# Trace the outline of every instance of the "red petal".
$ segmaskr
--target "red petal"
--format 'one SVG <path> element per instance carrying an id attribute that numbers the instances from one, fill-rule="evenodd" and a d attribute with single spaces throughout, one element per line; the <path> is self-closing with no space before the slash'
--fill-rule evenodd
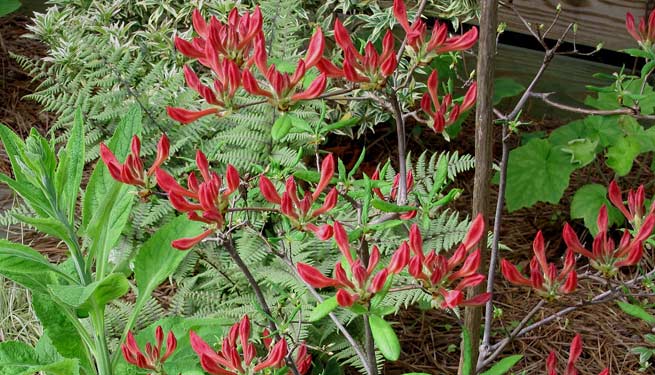
<path id="1" fill-rule="evenodd" d="M 325 276 L 317 269 L 309 265 L 304 263 L 298 262 L 296 266 L 299 274 L 302 279 L 310 285 L 315 288 L 323 288 L 328 287 L 339 286 L 339 282 L 333 279 L 329 278 Z"/>

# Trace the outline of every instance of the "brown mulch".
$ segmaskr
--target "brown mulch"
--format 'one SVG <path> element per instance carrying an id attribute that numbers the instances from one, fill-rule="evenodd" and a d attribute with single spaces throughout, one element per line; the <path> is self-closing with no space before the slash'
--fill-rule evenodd
<path id="1" fill-rule="evenodd" d="M 526 374 L 543 374 L 545 370 L 545 359 L 550 351 L 557 350 L 561 366 L 568 356 L 568 347 L 575 331 L 583 335 L 585 348 L 579 367 L 583 374 L 598 374 L 604 365 L 610 366 L 613 374 L 639 374 L 637 356 L 628 352 L 630 348 L 643 344 L 642 335 L 649 332 L 649 327 L 621 313 L 614 303 L 586 307 L 533 332 L 527 337 L 517 340 L 507 348 L 507 354 L 519 353 L 526 355 L 515 371 L 524 370 Z M 399 336 L 402 342 L 403 352 L 399 361 L 386 365 L 385 374 L 401 374 L 409 372 L 424 372 L 434 374 L 455 374 L 459 356 L 458 344 L 460 340 L 459 320 L 455 315 L 441 311 L 412 308 L 401 313 L 396 319 Z M 25 136 L 32 126 L 44 134 L 53 120 L 53 116 L 43 112 L 37 103 L 20 99 L 33 91 L 37 85 L 9 56 L 8 51 L 37 58 L 45 56 L 47 49 L 36 41 L 22 37 L 29 19 L 23 16 L 0 18 L 0 121 Z M 542 229 L 549 240 L 549 257 L 557 259 L 563 252 L 560 236 L 562 224 L 568 217 L 569 200 L 576 188 L 592 181 L 604 184 L 605 177 L 592 166 L 574 173 L 564 200 L 558 205 L 539 204 L 533 207 L 504 215 L 501 241 L 513 251 L 502 254 L 516 262 L 527 262 L 531 256 L 531 242 L 537 230 Z M 502 309 L 502 322 L 494 323 L 495 335 L 500 337 L 525 315 L 526 310 L 537 303 L 536 297 L 500 281 L 497 291 L 497 306 Z M 473 126 L 468 122 L 457 139 L 450 143 L 427 131 L 410 136 L 410 148 L 415 156 L 425 149 L 436 150 L 457 150 L 461 153 L 473 153 Z M 9 229 L 9 238 L 34 246 L 56 262 L 65 256 L 65 247 L 56 241 L 18 227 Z M 392 155 L 396 147 L 392 128 L 379 127 L 367 141 L 369 155 Z M 453 207 L 469 213 L 473 180 L 473 173 L 467 173 L 459 177 L 456 185 L 465 189 L 464 194 Z M 157 298 L 165 302 L 174 292 L 176 286 L 167 284 L 157 290 Z M 358 152 L 350 143 L 334 146 L 337 154 L 354 153 L 350 159 L 355 160 Z M 556 120 L 535 121 L 535 129 L 550 130 L 562 124 Z M 0 171 L 7 174 L 10 170 L 6 154 L 0 149 Z M 646 168 L 642 174 L 635 173 L 633 187 L 647 175 L 652 180 L 653 176 Z M 0 192 L 0 207 L 11 207 L 12 199 Z M 565 305 L 564 301 L 547 309 L 546 313 L 556 311 Z M 364 165 L 368 172 L 373 172 L 376 162 L 372 160 Z M 569 301 L 583 300 L 584 292 L 578 292 Z M 594 285 L 590 289 L 597 292 L 604 289 Z M 583 227 L 576 226 L 577 233 L 582 233 Z M 495 155 L 500 155 L 500 149 L 495 149 Z M 648 165 L 649 161 L 645 160 L 641 164 Z"/>

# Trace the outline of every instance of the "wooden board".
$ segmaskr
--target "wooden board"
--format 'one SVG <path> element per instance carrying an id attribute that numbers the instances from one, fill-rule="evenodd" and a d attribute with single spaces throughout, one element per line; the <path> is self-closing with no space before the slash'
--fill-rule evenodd
<path id="1" fill-rule="evenodd" d="M 632 46 L 636 46 L 636 42 L 630 37 L 625 28 L 625 14 L 630 11 L 638 21 L 646 13 L 649 0 L 514 0 L 515 6 L 527 21 L 536 25 L 543 23 L 548 27 L 552 21 L 556 13 L 555 9 L 560 2 L 562 6 L 562 12 L 557 26 L 552 30 L 548 36 L 554 39 L 559 38 L 568 25 L 574 22 L 578 24 L 578 32 L 576 36 L 576 43 L 595 47 L 599 42 L 604 42 L 604 47 L 611 50 L 620 50 Z M 499 12 L 499 20 L 507 23 L 509 30 L 521 33 L 527 33 L 526 29 L 520 20 L 510 9 L 501 6 Z M 572 34 L 566 41 L 573 41 Z"/>

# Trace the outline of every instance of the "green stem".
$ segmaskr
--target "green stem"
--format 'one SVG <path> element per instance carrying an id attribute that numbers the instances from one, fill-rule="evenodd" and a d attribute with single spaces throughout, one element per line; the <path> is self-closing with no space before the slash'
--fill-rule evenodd
<path id="1" fill-rule="evenodd" d="M 105 333 L 104 307 L 94 305 L 93 311 L 91 313 L 91 317 L 94 330 L 94 335 L 96 351 L 96 361 L 98 369 L 98 375 L 112 375 L 112 371 Z"/>

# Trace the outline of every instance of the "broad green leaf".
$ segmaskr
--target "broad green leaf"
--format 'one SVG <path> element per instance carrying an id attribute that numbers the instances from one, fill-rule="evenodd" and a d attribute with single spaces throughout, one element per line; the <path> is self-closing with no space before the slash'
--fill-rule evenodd
<path id="1" fill-rule="evenodd" d="M 331 312 L 338 307 L 338 304 L 335 296 L 326 299 L 315 307 L 312 311 L 308 319 L 309 322 L 315 322 L 320 320 L 326 316 Z"/>
<path id="2" fill-rule="evenodd" d="M 418 208 L 411 206 L 400 206 L 393 203 L 388 202 L 378 199 L 372 199 L 372 205 L 373 207 L 380 210 L 384 212 L 394 212 L 398 213 L 415 211 Z"/>
<path id="3" fill-rule="evenodd" d="M 570 157 L 557 146 L 553 146 L 548 140 L 536 139 L 511 151 L 508 162 L 506 200 L 508 211 L 514 211 L 523 207 L 528 207 L 538 202 L 558 203 L 569 184 L 570 175 L 575 168 L 569 161 Z"/>
<path id="4" fill-rule="evenodd" d="M 71 240 L 69 231 L 64 224 L 60 221 L 50 217 L 46 218 L 42 218 L 34 217 L 18 214 L 14 214 L 12 215 L 22 222 L 35 227 L 35 228 L 44 233 L 69 243 L 70 239 Z"/>
<path id="5" fill-rule="evenodd" d="M 288 134 L 292 127 L 293 123 L 291 115 L 287 114 L 283 114 L 277 118 L 272 127 L 271 132 L 272 139 L 276 141 L 280 140 Z"/>
<path id="6" fill-rule="evenodd" d="M 386 359 L 392 361 L 396 361 L 400 355 L 400 344 L 397 337 L 390 324 L 380 317 L 376 315 L 369 315 L 369 321 L 374 341 L 377 347 Z"/>
<path id="7" fill-rule="evenodd" d="M 15 280 L 10 276 L 25 275 L 34 275 L 31 277 L 39 278 L 46 282 L 50 280 L 44 276 L 50 273 L 56 274 L 71 281 L 73 280 L 70 276 L 64 273 L 56 266 L 47 261 L 39 252 L 29 247 L 11 242 L 6 240 L 0 240 L 0 273 L 17 282 L 22 284 L 19 280 Z M 30 287 L 28 284 L 24 286 Z"/>
<path id="8" fill-rule="evenodd" d="M 57 193 L 57 197 L 63 202 L 60 206 L 68 216 L 68 221 L 72 223 L 75 213 L 75 209 L 82 179 L 82 175 L 84 167 L 85 149 L 85 143 L 83 131 L 83 123 L 81 111 L 79 108 L 75 113 L 74 124 L 71 130 L 66 147 L 59 152 L 59 163 L 55 175 L 55 186 Z"/>
<path id="9" fill-rule="evenodd" d="M 608 90 L 608 92 L 599 92 L 596 97 L 588 96 L 584 103 L 597 109 L 606 110 L 618 109 L 626 107 L 631 107 L 635 105 L 634 99 L 631 98 L 631 95 L 626 95 L 625 92 L 636 94 L 641 93 L 642 79 L 635 79 L 625 84 L 624 89 L 625 89 L 621 94 L 621 99 L 619 99 L 619 94 L 613 90 Z M 653 89 L 650 85 L 645 85 L 643 93 L 643 97 L 639 100 L 639 104 L 642 114 L 649 115 L 655 113 L 655 97 Z"/>
<path id="10" fill-rule="evenodd" d="M 472 345 L 469 333 L 463 328 L 462 335 L 462 341 L 463 359 L 461 375 L 472 375 L 473 366 L 473 362 Z"/>
<path id="11" fill-rule="evenodd" d="M 0 375 L 32 375 L 37 372 L 42 371 L 49 375 L 79 375 L 79 369 L 78 361 L 71 359 L 62 359 L 54 363 L 45 363 L 40 361 L 34 349 L 25 343 L 12 341 L 0 343 Z"/>
<path id="12" fill-rule="evenodd" d="M 513 366 L 515 366 L 523 357 L 523 355 L 513 355 L 504 358 L 498 362 L 492 367 L 488 370 L 482 373 L 481 375 L 503 375 L 509 372 Z"/>
<path id="13" fill-rule="evenodd" d="M 572 200 L 570 210 L 571 218 L 576 219 L 583 219 L 586 227 L 595 235 L 597 232 L 597 216 L 601 206 L 604 205 L 608 208 L 608 215 L 610 224 L 621 224 L 624 220 L 622 214 L 616 209 L 612 205 L 607 198 L 607 187 L 597 184 L 587 184 L 577 190 Z"/>
<path id="14" fill-rule="evenodd" d="M 22 3 L 18 0 L 3 0 L 0 4 L 0 17 L 3 17 L 19 9 Z"/>
<path id="15" fill-rule="evenodd" d="M 635 158 L 640 152 L 640 148 L 639 141 L 635 138 L 630 136 L 618 139 L 618 141 L 608 148 L 606 156 L 606 164 L 615 171 L 617 175 L 622 176 L 627 175 L 631 170 Z"/>
<path id="16" fill-rule="evenodd" d="M 494 87 L 493 104 L 498 105 L 503 99 L 512 97 L 517 96 L 522 93 L 525 89 L 525 87 L 514 80 L 510 78 L 503 77 L 497 78 L 494 82 Z"/>
<path id="17" fill-rule="evenodd" d="M 94 373 L 89 369 L 93 368 L 89 359 L 89 354 L 83 341 L 71 320 L 77 318 L 65 307 L 52 300 L 50 295 L 35 292 L 32 296 L 32 303 L 35 313 L 45 332 L 49 337 L 53 338 L 52 343 L 57 350 L 59 354 L 66 358 L 78 359 L 81 365 L 89 374 Z"/>
<path id="18" fill-rule="evenodd" d="M 82 228 L 86 228 L 90 223 L 92 218 L 97 214 L 103 200 L 107 196 L 108 192 L 111 188 L 110 182 L 113 181 L 106 167 L 100 160 L 96 166 L 93 172 L 86 189 L 83 201 L 83 209 Z M 118 125 L 114 134 L 107 145 L 114 153 L 119 161 L 123 161 L 129 152 L 132 136 L 140 134 L 142 129 L 141 114 L 141 110 L 139 106 L 134 104 L 127 112 Z"/>
<path id="19" fill-rule="evenodd" d="M 652 315 L 640 306 L 621 301 L 617 301 L 618 304 L 622 311 L 634 317 L 638 318 L 651 325 L 655 325 L 655 316 Z"/>
<path id="20" fill-rule="evenodd" d="M 335 123 L 328 125 L 323 129 L 325 133 L 343 128 L 347 127 L 351 127 L 357 124 L 360 120 L 361 119 L 356 117 L 354 118 L 350 117 L 352 118 L 349 118 L 343 119 Z"/>
<path id="21" fill-rule="evenodd" d="M 129 291 L 129 283 L 127 279 L 123 274 L 117 273 L 113 273 L 104 278 L 103 280 L 94 282 L 86 286 L 64 285 L 52 285 L 50 288 L 52 294 L 66 305 L 88 311 L 93 305 L 102 306 L 113 300 L 122 296 Z"/>
<path id="22" fill-rule="evenodd" d="M 570 163 L 577 165 L 578 167 L 582 167 L 590 163 L 594 160 L 596 156 L 596 152 L 598 145 L 598 141 L 592 141 L 586 138 L 584 139 L 572 140 L 565 146 L 560 149 L 565 152 L 571 155 Z"/>

